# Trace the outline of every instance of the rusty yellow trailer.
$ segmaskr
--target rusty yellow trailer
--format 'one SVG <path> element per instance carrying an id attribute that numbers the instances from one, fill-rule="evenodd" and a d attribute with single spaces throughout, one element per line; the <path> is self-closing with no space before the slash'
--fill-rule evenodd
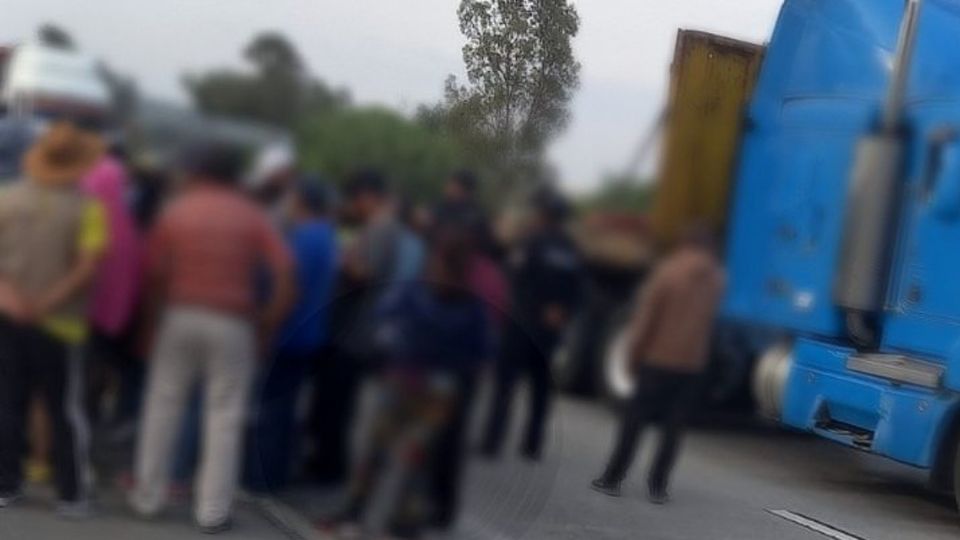
<path id="1" fill-rule="evenodd" d="M 725 224 L 728 204 L 740 143 L 745 109 L 753 92 L 764 50 L 762 46 L 703 32 L 681 30 L 678 35 L 672 68 L 669 101 L 666 113 L 662 155 L 652 216 L 653 231 L 660 242 L 671 243 L 685 227 L 697 221 L 721 231 Z"/>

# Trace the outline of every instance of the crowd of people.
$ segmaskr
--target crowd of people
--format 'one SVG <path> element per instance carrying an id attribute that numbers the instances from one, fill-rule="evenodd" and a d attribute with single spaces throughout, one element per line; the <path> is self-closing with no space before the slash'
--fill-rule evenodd
<path id="1" fill-rule="evenodd" d="M 18 502 L 28 482 L 53 481 L 62 518 L 89 517 L 94 484 L 120 486 L 137 515 L 155 519 L 173 498 L 192 497 L 196 522 L 206 534 L 228 530 L 238 490 L 271 495 L 298 481 L 341 488 L 343 507 L 320 521 L 321 528 L 357 537 L 374 530 L 412 539 L 429 527 L 448 529 L 456 522 L 475 403 L 485 374 L 492 389 L 477 447 L 480 456 L 498 458 L 506 439 L 518 381 L 526 378 L 531 395 L 518 453 L 533 463 L 543 459 L 552 392 L 550 361 L 583 296 L 584 266 L 565 225 L 572 209 L 553 188 L 538 189 L 528 198 L 528 215 L 510 243 L 501 241 L 480 202 L 480 181 L 468 170 L 451 173 L 439 200 L 428 205 L 408 203 L 382 170 L 362 169 L 336 183 L 299 171 L 288 147 L 267 147 L 248 168 L 245 151 L 221 141 L 189 143 L 169 171 L 135 170 L 121 147 L 67 121 L 53 124 L 22 152 L 19 170 L 0 186 L 0 509 Z M 657 421 L 665 428 L 648 481 L 651 501 L 663 503 L 684 428 L 701 391 L 714 318 L 726 281 L 708 230 L 692 226 L 681 243 L 652 271 L 636 303 L 630 351 L 639 381 L 605 470 L 591 487 L 617 497 L 646 425 Z M 93 445 L 130 447 L 128 462 L 92 468 L 90 450 Z M 371 412 L 357 412 L 365 388 L 376 389 Z M 388 502 L 386 510 L 370 508 L 375 497 Z"/>
<path id="2" fill-rule="evenodd" d="M 283 149 L 268 148 L 247 168 L 245 153 L 224 142 L 202 141 L 189 145 L 170 171 L 133 174 L 122 149 L 65 121 L 51 125 L 25 152 L 19 174 L 0 189 L 0 509 L 22 498 L 27 477 L 42 480 L 51 468 L 61 517 L 89 516 L 92 489 L 116 476 L 136 514 L 151 518 L 161 515 L 170 498 L 192 490 L 195 520 L 205 533 L 229 530 L 233 503 L 239 489 L 271 494 L 298 480 L 344 486 L 344 506 L 322 524 L 332 528 L 370 527 L 372 493 L 388 491 L 393 504 L 379 526 L 399 537 L 416 537 L 428 526 L 449 528 L 457 519 L 462 473 L 470 444 L 468 425 L 483 374 L 491 373 L 494 389 L 479 446 L 483 456 L 496 457 L 503 446 L 518 380 L 528 377 L 533 396 L 520 451 L 528 460 L 542 459 L 551 393 L 549 360 L 581 297 L 581 262 L 564 226 L 571 208 L 557 191 L 544 187 L 530 197 L 530 214 L 514 243 L 500 243 L 480 202 L 480 182 L 469 170 L 451 173 L 440 200 L 428 205 L 407 204 L 384 170 L 363 169 L 335 184 L 297 169 L 295 156 Z M 132 441 L 131 463 L 95 473 L 90 466 L 90 445 Z M 370 422 L 358 421 L 361 389 L 372 385 L 378 390 Z M 356 449 L 353 434 L 359 428 L 364 442 Z"/>

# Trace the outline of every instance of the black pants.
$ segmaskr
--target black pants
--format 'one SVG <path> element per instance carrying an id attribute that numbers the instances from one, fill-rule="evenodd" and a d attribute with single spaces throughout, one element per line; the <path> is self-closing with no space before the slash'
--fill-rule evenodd
<path id="1" fill-rule="evenodd" d="M 450 419 L 439 435 L 431 473 L 431 498 L 435 509 L 434 524 L 442 528 L 447 528 L 453 525 L 456 520 L 460 507 L 461 489 L 466 453 L 467 438 L 476 386 L 475 376 L 471 374 L 461 376 L 457 397 Z"/>
<path id="2" fill-rule="evenodd" d="M 352 429 L 357 407 L 358 395 L 364 373 L 359 360 L 336 349 L 331 349 L 329 353 L 325 353 L 318 364 L 314 380 L 315 381 L 309 432 L 312 440 L 313 452 L 308 465 L 309 471 L 313 479 L 323 484 L 337 484 L 345 482 L 348 478 L 351 464 L 350 454 Z"/>
<path id="3" fill-rule="evenodd" d="M 253 492 L 264 493 L 272 492 L 285 488 L 290 480 L 290 473 L 299 456 L 300 443 L 296 411 L 303 384 L 321 353 L 317 351 L 309 352 L 282 352 L 261 372 L 254 396 L 254 409 L 251 425 L 248 429 L 244 471 L 244 485 Z"/>
<path id="4" fill-rule="evenodd" d="M 38 329 L 15 325 L 6 320 L 0 320 L 0 493 L 10 493 L 20 489 L 22 481 L 22 462 L 26 449 L 26 421 L 30 397 L 39 390 L 48 412 L 53 433 L 53 458 L 56 484 L 61 501 L 72 502 L 83 499 L 87 494 L 87 468 L 89 433 L 83 409 L 83 368 L 79 348 L 70 348 Z"/>
<path id="5" fill-rule="evenodd" d="M 651 422 L 660 422 L 663 432 L 649 478 L 650 489 L 665 490 L 680 446 L 681 439 L 691 412 L 698 401 L 701 376 L 685 374 L 644 367 L 640 372 L 638 385 L 635 395 L 624 411 L 616 446 L 603 476 L 609 481 L 622 481 L 635 458 L 641 433 Z"/>
<path id="6" fill-rule="evenodd" d="M 539 456 L 542 451 L 548 414 L 553 392 L 551 374 L 551 358 L 557 342 L 556 336 L 546 332 L 529 333 L 517 324 L 510 324 L 504 336 L 503 347 L 497 363 L 495 387 L 486 426 L 482 449 L 487 454 L 494 455 L 500 452 L 508 428 L 516 385 L 521 376 L 527 376 L 532 389 L 529 415 L 521 448 L 524 453 L 533 456 Z"/>

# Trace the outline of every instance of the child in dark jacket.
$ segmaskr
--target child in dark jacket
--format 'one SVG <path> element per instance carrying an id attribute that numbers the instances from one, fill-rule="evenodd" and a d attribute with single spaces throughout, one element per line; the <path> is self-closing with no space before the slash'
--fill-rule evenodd
<path id="1" fill-rule="evenodd" d="M 479 370 L 483 362 L 490 357 L 493 329 L 488 321 L 488 311 L 482 301 L 469 291 L 468 280 L 471 251 L 468 239 L 456 227 L 446 227 L 434 233 L 423 279 L 404 284 L 389 293 L 380 307 L 377 337 L 378 345 L 385 354 L 379 408 L 372 428 L 368 454 L 360 462 L 352 481 L 347 509 L 338 521 L 346 527 L 360 527 L 365 518 L 366 506 L 375 489 L 385 491 L 392 510 L 385 524 L 367 523 L 374 530 L 385 527 L 395 536 L 412 538 L 418 536 L 427 516 L 426 483 L 437 437 L 449 421 L 458 399 L 458 382 L 463 376 Z M 382 475 L 388 465 L 395 474 Z M 392 482 L 377 482 L 388 475 Z"/>

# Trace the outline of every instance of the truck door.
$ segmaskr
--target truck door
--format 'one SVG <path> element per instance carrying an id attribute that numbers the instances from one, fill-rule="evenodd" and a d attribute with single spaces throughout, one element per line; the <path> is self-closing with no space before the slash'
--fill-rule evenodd
<path id="1" fill-rule="evenodd" d="M 938 357 L 957 355 L 960 344 L 960 53 L 955 45 L 960 26 L 960 6 L 957 2 L 929 1 L 924 5 L 918 30 L 917 47 L 910 82 L 907 118 L 911 140 L 908 159 L 908 171 L 899 236 L 887 304 L 887 319 L 884 326 L 884 345 L 891 348 L 924 353 Z"/>
<path id="2" fill-rule="evenodd" d="M 889 347 L 942 356 L 949 355 L 960 337 L 960 218 L 960 100 L 915 106 L 912 116 L 916 132 L 911 151 L 910 176 L 905 194 L 900 240 L 894 269 L 893 282 L 887 308 L 888 320 L 885 326 L 885 344 Z"/>

